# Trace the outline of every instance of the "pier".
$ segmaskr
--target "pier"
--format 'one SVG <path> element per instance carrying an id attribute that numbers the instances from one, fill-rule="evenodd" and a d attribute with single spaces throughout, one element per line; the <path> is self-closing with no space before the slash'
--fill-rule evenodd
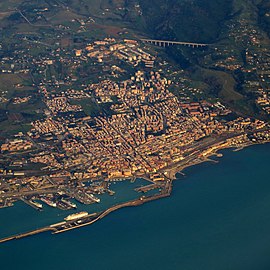
<path id="1" fill-rule="evenodd" d="M 0 239 L 0 243 L 2 243 L 13 240 L 18 239 L 19 239 L 30 236 L 44 232 L 57 230 L 55 228 L 51 227 L 45 227 L 43 228 L 42 228 L 35 230 L 24 233 L 19 234 L 12 236 Z"/>
<path id="2" fill-rule="evenodd" d="M 150 184 L 152 185 L 143 186 L 135 189 L 135 191 L 140 192 L 146 193 L 147 192 L 151 190 L 158 189 L 156 188 L 160 188 L 162 187 L 158 184 Z"/>
<path id="3" fill-rule="evenodd" d="M 26 199 L 22 197 L 20 198 L 21 200 L 22 201 L 26 204 L 32 207 L 37 210 L 42 210 L 42 207 L 39 207 L 36 203 L 31 200 Z"/>

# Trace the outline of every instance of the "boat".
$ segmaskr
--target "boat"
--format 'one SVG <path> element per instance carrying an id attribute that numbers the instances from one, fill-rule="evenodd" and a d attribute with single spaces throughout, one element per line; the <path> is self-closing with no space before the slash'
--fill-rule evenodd
<path id="1" fill-rule="evenodd" d="M 48 205 L 52 207 L 56 207 L 57 206 L 55 202 L 52 201 L 47 198 L 41 198 L 40 200 L 44 202 Z"/>
<path id="2" fill-rule="evenodd" d="M 86 194 L 88 197 L 89 198 L 95 202 L 99 203 L 100 201 L 100 199 L 96 197 L 92 194 L 87 194 L 86 192 Z"/>
<path id="3" fill-rule="evenodd" d="M 64 219 L 64 220 L 69 221 L 79 219 L 83 217 L 88 216 L 88 212 L 78 212 L 80 213 L 75 213 L 70 215 L 65 218 Z"/>
<path id="4" fill-rule="evenodd" d="M 38 208 L 41 209 L 43 208 L 43 205 L 42 204 L 37 202 L 33 200 L 28 201 Z"/>
<path id="5" fill-rule="evenodd" d="M 73 208 L 77 208 L 77 205 L 74 203 L 73 203 L 70 201 L 64 199 L 60 200 L 69 206 Z"/>

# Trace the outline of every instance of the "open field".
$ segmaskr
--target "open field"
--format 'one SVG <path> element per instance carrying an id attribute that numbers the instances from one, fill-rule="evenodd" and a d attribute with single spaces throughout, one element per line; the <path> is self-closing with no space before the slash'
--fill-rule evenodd
<path id="1" fill-rule="evenodd" d="M 33 90 L 30 79 L 30 76 L 23 74 L 24 75 L 12 74 L 0 74 L 0 91 L 7 91 L 7 96 L 8 98 L 12 97 L 15 92 L 21 92 L 29 90 Z M 20 87 L 17 86 L 21 85 L 20 86 Z"/>
<path id="2" fill-rule="evenodd" d="M 63 22 L 75 20 L 81 19 L 85 19 L 85 16 L 80 15 L 70 10 L 64 10 L 64 9 L 62 10 L 51 17 L 46 18 L 53 24 L 62 24 Z"/>
<path id="3" fill-rule="evenodd" d="M 0 4 L 0 9 L 1 13 L 4 12 L 6 12 L 16 8 L 17 7 L 24 1 L 22 0 L 9 0 L 7 1 L 1 1 Z"/>

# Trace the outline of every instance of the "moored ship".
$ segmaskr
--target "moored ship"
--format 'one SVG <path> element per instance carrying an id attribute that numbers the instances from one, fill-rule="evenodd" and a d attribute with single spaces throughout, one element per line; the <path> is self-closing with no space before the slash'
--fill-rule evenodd
<path id="1" fill-rule="evenodd" d="M 47 198 L 41 198 L 40 200 L 44 202 L 48 205 L 52 207 L 56 207 L 57 206 L 56 203 Z"/>
<path id="2" fill-rule="evenodd" d="M 68 216 L 63 220 L 69 221 L 81 218 L 87 216 L 88 216 L 88 212 L 78 212 L 80 213 L 75 213 Z"/>
<path id="3" fill-rule="evenodd" d="M 40 203 L 33 200 L 29 200 L 29 202 L 33 204 L 33 205 L 39 209 L 42 209 L 43 207 L 44 206 Z"/>
<path id="4" fill-rule="evenodd" d="M 87 194 L 86 192 L 86 194 L 88 197 L 89 198 L 95 202 L 98 203 L 100 202 L 100 199 L 96 197 L 92 194 Z"/>
<path id="5" fill-rule="evenodd" d="M 74 203 L 73 203 L 70 201 L 64 199 L 60 200 L 69 206 L 73 208 L 77 208 L 77 205 Z"/>

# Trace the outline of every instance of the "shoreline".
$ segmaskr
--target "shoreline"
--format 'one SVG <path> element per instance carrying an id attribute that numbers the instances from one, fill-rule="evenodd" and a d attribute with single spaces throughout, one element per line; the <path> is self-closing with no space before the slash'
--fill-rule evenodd
<path id="1" fill-rule="evenodd" d="M 71 225 L 71 227 L 65 228 L 62 227 L 63 224 L 54 224 L 42 227 L 35 230 L 6 237 L 0 239 L 0 244 L 5 242 L 30 236 L 44 232 L 52 231 L 52 234 L 57 234 L 93 224 L 105 217 L 111 213 L 116 211 L 122 208 L 138 206 L 152 201 L 171 196 L 173 185 L 173 181 L 177 180 L 176 174 L 180 174 L 185 175 L 183 172 L 184 169 L 206 162 L 213 162 L 217 163 L 219 161 L 210 159 L 211 156 L 221 157 L 219 151 L 234 148 L 232 151 L 236 152 L 244 149 L 250 146 L 261 145 L 265 144 L 270 143 L 270 141 L 264 141 L 262 142 L 249 142 L 237 145 L 224 146 L 224 142 L 216 145 L 222 146 L 219 148 L 215 148 L 214 151 L 210 151 L 205 155 L 192 157 L 187 161 L 182 161 L 177 164 L 169 169 L 161 170 L 166 176 L 167 180 L 161 182 L 163 183 L 159 186 L 164 188 L 157 194 L 152 195 L 148 196 L 142 196 L 136 199 L 126 202 L 112 206 L 105 210 L 97 214 L 97 216 L 89 221 L 90 214 L 86 218 L 82 219 L 80 224 L 76 223 L 77 220 L 67 223 L 67 225 Z M 147 180 L 149 180 L 143 177 L 139 177 Z M 76 224 L 72 226 L 72 222 Z"/>
<path id="2" fill-rule="evenodd" d="M 265 141 L 261 142 L 254 142 L 244 143 L 238 146 L 233 146 L 235 145 L 223 147 L 214 150 L 214 151 L 203 157 L 193 158 L 195 159 L 190 161 L 185 164 L 177 164 L 173 167 L 164 171 L 164 173 L 167 172 L 168 179 L 169 178 L 173 180 L 177 180 L 176 174 L 180 174 L 184 176 L 185 176 L 184 170 L 190 167 L 201 164 L 205 162 L 212 162 L 217 163 L 220 161 L 216 160 L 212 160 L 211 157 L 214 156 L 221 158 L 220 153 L 217 152 L 228 149 L 232 149 L 233 152 L 237 152 L 243 150 L 248 147 L 258 145 L 262 145 L 270 143 L 270 141 Z"/>

